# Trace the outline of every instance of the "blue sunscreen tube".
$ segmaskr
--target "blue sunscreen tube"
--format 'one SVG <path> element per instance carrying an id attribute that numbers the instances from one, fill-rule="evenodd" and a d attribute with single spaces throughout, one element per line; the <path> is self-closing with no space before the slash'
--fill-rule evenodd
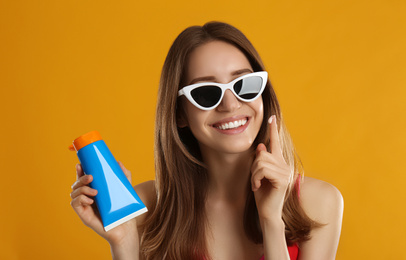
<path id="1" fill-rule="evenodd" d="M 118 163 L 97 131 L 92 131 L 74 140 L 72 145 L 69 148 L 70 150 L 77 151 L 77 155 L 82 166 L 84 173 L 93 176 L 93 180 L 90 184 L 90 187 L 99 191 L 95 197 L 95 201 L 102 220 L 105 231 L 108 231 L 121 224 L 148 211 L 146 207 L 137 194 Z"/>

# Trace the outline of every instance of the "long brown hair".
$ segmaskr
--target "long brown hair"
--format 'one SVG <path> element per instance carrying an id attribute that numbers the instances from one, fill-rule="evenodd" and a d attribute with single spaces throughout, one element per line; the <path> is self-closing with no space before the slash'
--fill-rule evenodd
<path id="1" fill-rule="evenodd" d="M 207 174 L 204 164 L 201 159 L 199 147 L 196 139 L 188 128 L 178 128 L 177 119 L 182 111 L 177 94 L 178 90 L 185 82 L 185 71 L 189 54 L 197 47 L 211 41 L 217 40 L 229 43 L 240 49 L 248 59 L 254 71 L 261 71 L 266 70 L 257 52 L 247 38 L 236 28 L 225 23 L 217 22 L 210 22 L 202 26 L 193 26 L 186 29 L 176 38 L 169 51 L 163 66 L 159 87 L 156 113 L 155 140 L 156 200 L 156 204 L 145 224 L 141 236 L 141 256 L 146 259 L 209 259 L 206 247 L 205 229 L 207 223 L 205 213 L 205 201 L 207 189 Z M 307 217 L 300 205 L 298 198 L 297 181 L 303 173 L 302 163 L 297 155 L 289 134 L 285 126 L 279 104 L 269 80 L 262 95 L 264 110 L 264 118 L 259 132 L 252 147 L 264 142 L 268 149 L 270 144 L 269 131 L 267 120 L 272 114 L 276 115 L 280 141 L 282 146 L 284 158 L 294 171 L 294 179 L 287 193 L 282 216 L 285 223 L 287 244 L 308 240 L 311 228 L 318 225 Z M 246 234 L 254 243 L 262 243 L 262 234 L 254 197 L 252 191 L 248 195 L 243 219 Z"/>

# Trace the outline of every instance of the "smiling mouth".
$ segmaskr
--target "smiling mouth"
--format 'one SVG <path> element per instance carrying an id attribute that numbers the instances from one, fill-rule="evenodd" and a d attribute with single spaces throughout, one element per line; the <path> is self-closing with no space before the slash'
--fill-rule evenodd
<path id="1" fill-rule="evenodd" d="M 235 129 L 245 125 L 248 121 L 248 118 L 243 118 L 243 119 L 232 121 L 224 123 L 217 124 L 213 124 L 213 128 L 214 127 L 218 129 L 223 130 Z"/>

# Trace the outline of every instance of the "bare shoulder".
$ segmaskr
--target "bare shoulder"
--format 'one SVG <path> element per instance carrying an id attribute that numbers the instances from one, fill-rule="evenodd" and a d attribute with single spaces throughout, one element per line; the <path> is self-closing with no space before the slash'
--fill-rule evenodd
<path id="1" fill-rule="evenodd" d="M 302 207 L 308 216 L 308 217 L 322 225 L 312 229 L 310 233 L 310 240 L 302 242 L 300 246 L 301 250 L 301 259 L 322 260 L 331 259 L 335 259 L 340 237 L 342 224 L 344 203 L 342 194 L 337 188 L 326 182 L 306 176 L 301 184 L 300 197 Z"/>
<path id="2" fill-rule="evenodd" d="M 145 222 L 146 219 L 153 210 L 155 207 L 156 199 L 156 195 L 155 180 L 151 180 L 136 185 L 135 184 L 134 189 L 140 198 L 143 203 L 144 203 L 148 210 L 148 212 L 137 217 L 137 223 L 141 225 Z"/>
<path id="3" fill-rule="evenodd" d="M 310 218 L 323 223 L 332 221 L 337 218 L 341 219 L 343 212 L 344 203 L 342 194 L 336 187 L 331 184 L 324 181 L 309 177 L 306 176 L 301 184 L 300 195 L 301 202 L 304 209 Z"/>

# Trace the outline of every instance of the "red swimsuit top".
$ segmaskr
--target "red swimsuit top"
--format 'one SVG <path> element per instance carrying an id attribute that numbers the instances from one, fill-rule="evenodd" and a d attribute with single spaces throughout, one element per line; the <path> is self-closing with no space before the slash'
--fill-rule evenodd
<path id="1" fill-rule="evenodd" d="M 296 260 L 298 259 L 299 249 L 297 244 L 292 244 L 294 245 L 288 246 L 288 250 L 289 254 L 291 260 Z M 265 259 L 263 255 L 262 258 L 259 260 L 263 260 Z"/>

